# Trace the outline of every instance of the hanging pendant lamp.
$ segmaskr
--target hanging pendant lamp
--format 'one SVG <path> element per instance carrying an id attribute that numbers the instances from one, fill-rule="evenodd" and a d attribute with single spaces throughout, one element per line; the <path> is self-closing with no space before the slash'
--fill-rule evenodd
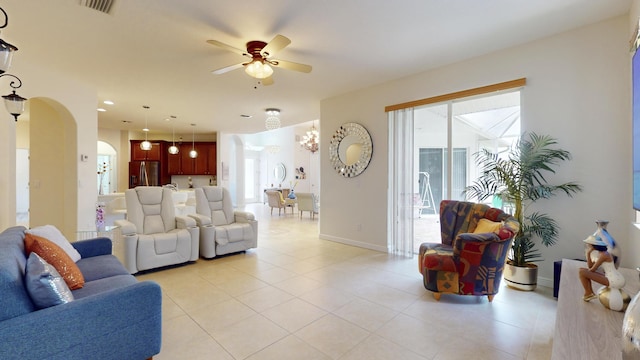
<path id="1" fill-rule="evenodd" d="M 191 126 L 193 127 L 192 132 L 192 149 L 189 153 L 190 158 L 194 158 L 195 159 L 198 155 L 197 151 L 195 149 L 195 127 L 196 124 L 193 124 L 192 122 Z"/>
<path id="2" fill-rule="evenodd" d="M 152 145 L 148 140 L 148 131 L 149 133 L 148 124 L 148 120 L 147 115 L 148 111 L 146 111 L 145 114 L 145 127 L 142 132 L 145 132 L 145 139 L 144 141 L 140 143 L 140 148 L 145 151 L 147 151 L 151 150 L 152 146 Z M 142 107 L 147 110 L 151 107 L 144 105 L 146 106 Z"/>
<path id="3" fill-rule="evenodd" d="M 179 153 L 179 149 L 175 144 L 175 127 L 174 122 L 176 117 L 172 115 L 171 117 L 172 125 L 172 147 L 171 145 L 168 149 L 168 152 L 173 155 L 177 154 Z"/>

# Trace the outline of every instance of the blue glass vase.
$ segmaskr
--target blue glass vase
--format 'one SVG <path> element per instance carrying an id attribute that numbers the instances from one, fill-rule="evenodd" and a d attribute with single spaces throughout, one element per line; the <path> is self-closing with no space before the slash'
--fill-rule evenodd
<path id="1" fill-rule="evenodd" d="M 296 199 L 295 193 L 294 193 L 293 189 L 289 191 L 288 198 L 291 199 Z"/>

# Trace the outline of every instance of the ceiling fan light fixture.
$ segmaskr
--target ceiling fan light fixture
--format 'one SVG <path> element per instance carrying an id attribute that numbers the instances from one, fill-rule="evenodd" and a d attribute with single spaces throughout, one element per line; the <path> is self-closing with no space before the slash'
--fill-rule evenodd
<path id="1" fill-rule="evenodd" d="M 269 64 L 264 62 L 264 60 L 260 59 L 254 59 L 252 62 L 245 66 L 245 72 L 250 76 L 257 79 L 262 79 L 270 77 L 273 73 L 273 70 Z"/>

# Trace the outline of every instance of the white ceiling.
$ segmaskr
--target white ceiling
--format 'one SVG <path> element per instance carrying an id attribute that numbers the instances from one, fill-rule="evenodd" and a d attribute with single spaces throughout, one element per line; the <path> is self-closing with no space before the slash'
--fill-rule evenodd
<path id="1" fill-rule="evenodd" d="M 143 105 L 149 105 L 148 118 L 152 135 L 154 131 L 171 132 L 171 125 L 163 119 L 176 115 L 176 133 L 191 133 L 190 123 L 196 123 L 196 132 L 216 132 L 254 133 L 264 131 L 265 107 L 280 107 L 283 127 L 320 118 L 320 100 L 484 54 L 627 13 L 632 0 L 401 0 L 397 1 L 375 0 L 117 0 L 110 15 L 80 6 L 80 0 L 20 0 L 0 3 L 9 15 L 9 24 L 2 32 L 2 39 L 19 47 L 13 64 L 25 60 L 95 87 L 99 101 L 112 100 L 116 105 L 106 107 L 108 111 L 98 115 L 99 127 L 140 130 L 144 124 Z M 241 69 L 221 75 L 210 74 L 212 70 L 243 61 L 243 56 L 206 44 L 206 40 L 213 39 L 242 49 L 249 40 L 269 41 L 279 33 L 291 39 L 291 44 L 273 57 L 311 65 L 314 71 L 307 74 L 276 68 L 271 86 L 260 86 Z M 25 93 L 30 85 L 26 82 L 18 93 Z M 245 120 L 241 114 L 254 116 Z"/>

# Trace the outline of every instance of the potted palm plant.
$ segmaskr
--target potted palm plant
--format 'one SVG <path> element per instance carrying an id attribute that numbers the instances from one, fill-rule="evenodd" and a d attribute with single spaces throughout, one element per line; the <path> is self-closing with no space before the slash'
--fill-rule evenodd
<path id="1" fill-rule="evenodd" d="M 538 212 L 528 212 L 528 207 L 536 201 L 549 198 L 561 192 L 571 197 L 583 189 L 575 181 L 556 185 L 549 184 L 544 176 L 555 172 L 554 168 L 561 162 L 570 160 L 571 156 L 568 151 L 557 148 L 557 140 L 549 136 L 531 133 L 523 134 L 507 154 L 503 155 L 484 149 L 475 154 L 475 161 L 481 171 L 478 179 L 465 189 L 466 198 L 474 198 L 481 202 L 494 195 L 513 210 L 513 216 L 520 222 L 520 228 L 514 239 L 504 274 L 505 280 L 509 286 L 524 290 L 535 290 L 537 282 L 537 266 L 534 262 L 542 260 L 537 245 L 537 238 L 545 246 L 552 246 L 557 242 L 559 226 L 551 216 Z"/>

